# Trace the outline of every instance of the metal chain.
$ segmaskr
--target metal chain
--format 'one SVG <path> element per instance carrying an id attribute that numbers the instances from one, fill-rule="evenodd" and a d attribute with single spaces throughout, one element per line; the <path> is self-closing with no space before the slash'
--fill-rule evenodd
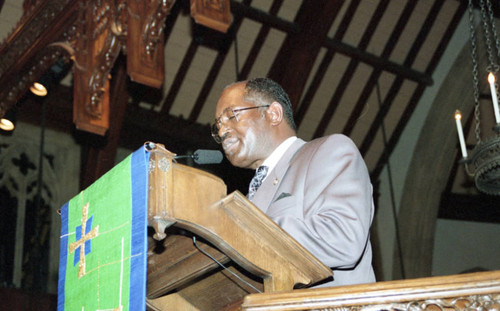
<path id="1" fill-rule="evenodd" d="M 496 27 L 495 20 L 491 3 L 489 0 L 487 2 L 489 16 L 490 24 L 491 24 L 493 37 L 495 44 L 497 52 L 497 60 L 499 60 L 500 58 L 500 45 L 497 33 Z"/>
<path id="2" fill-rule="evenodd" d="M 480 122 L 479 99 L 479 88 L 478 75 L 477 52 L 476 39 L 474 18 L 474 14 L 472 0 L 469 0 L 468 8 L 469 14 L 470 33 L 471 41 L 470 39 L 471 45 L 471 50 L 473 70 L 472 69 L 473 77 L 473 81 L 474 97 L 475 107 L 474 111 L 475 117 L 475 132 L 477 143 L 481 142 L 480 131 Z"/>
<path id="3" fill-rule="evenodd" d="M 497 73 L 499 69 L 498 62 L 500 59 L 500 46 L 496 28 L 495 20 L 491 3 L 489 0 L 487 0 L 488 11 L 489 15 L 489 20 L 491 27 L 492 34 L 496 49 L 497 53 L 497 62 L 494 66 L 495 71 L 493 71 L 493 72 L 495 76 L 495 89 L 497 94 L 499 94 L 499 90 L 498 75 Z"/>
<path id="4" fill-rule="evenodd" d="M 487 71 L 495 73 L 498 71 L 498 65 L 496 65 L 494 61 L 494 57 L 492 49 L 492 45 L 490 37 L 490 26 L 488 23 L 488 17 L 487 19 L 485 4 L 483 0 L 481 0 L 480 3 L 481 14 L 482 18 L 484 35 L 485 39 L 487 52 L 488 56 L 489 64 L 487 68 Z M 490 6 L 489 0 L 486 1 Z"/>

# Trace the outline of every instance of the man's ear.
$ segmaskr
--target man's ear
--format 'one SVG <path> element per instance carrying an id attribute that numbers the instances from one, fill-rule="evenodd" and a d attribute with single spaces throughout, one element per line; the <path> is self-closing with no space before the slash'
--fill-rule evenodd
<path id="1" fill-rule="evenodd" d="M 283 121 L 283 107 L 277 102 L 275 101 L 270 104 L 271 105 L 267 108 L 266 113 L 268 114 L 268 118 L 273 126 L 278 125 Z"/>

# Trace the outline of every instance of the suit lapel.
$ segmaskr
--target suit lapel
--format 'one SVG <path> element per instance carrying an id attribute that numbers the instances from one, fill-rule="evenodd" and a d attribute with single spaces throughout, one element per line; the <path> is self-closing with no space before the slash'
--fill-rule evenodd
<path id="1" fill-rule="evenodd" d="M 272 201 L 275 196 L 283 177 L 286 173 L 289 167 L 290 162 L 293 157 L 296 153 L 306 142 L 299 138 L 288 148 L 272 171 L 268 173 L 268 175 L 254 196 L 253 201 L 254 204 L 265 213 L 268 209 Z"/>

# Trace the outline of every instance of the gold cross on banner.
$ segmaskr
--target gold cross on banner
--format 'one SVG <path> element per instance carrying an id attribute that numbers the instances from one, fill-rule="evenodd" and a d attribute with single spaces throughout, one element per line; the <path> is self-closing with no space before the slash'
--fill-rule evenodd
<path id="1" fill-rule="evenodd" d="M 73 253 L 80 246 L 80 251 L 79 253 L 80 257 L 79 264 L 78 277 L 80 278 L 85 275 L 85 242 L 94 238 L 98 235 L 98 230 L 99 226 L 97 226 L 88 232 L 90 233 L 85 234 L 87 224 L 88 216 L 89 202 L 83 206 L 82 211 L 81 239 L 74 242 L 69 245 L 69 254 Z"/>

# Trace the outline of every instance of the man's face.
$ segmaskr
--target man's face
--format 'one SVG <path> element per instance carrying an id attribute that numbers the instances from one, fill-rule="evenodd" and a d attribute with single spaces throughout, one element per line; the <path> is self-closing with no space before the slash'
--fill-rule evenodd
<path id="1" fill-rule="evenodd" d="M 230 120 L 225 119 L 220 125 L 219 135 L 222 139 L 221 143 L 227 158 L 233 165 L 238 167 L 255 169 L 269 156 L 272 151 L 270 147 L 269 138 L 271 134 L 271 129 L 266 119 L 266 115 L 261 113 L 261 109 L 252 109 L 239 112 L 236 112 L 237 118 Z M 245 90 L 245 83 L 239 83 L 228 88 L 223 92 L 217 104 L 215 118 L 219 118 L 228 108 L 237 109 L 241 108 L 254 107 L 254 103 L 248 101 L 244 101 L 243 97 Z"/>

